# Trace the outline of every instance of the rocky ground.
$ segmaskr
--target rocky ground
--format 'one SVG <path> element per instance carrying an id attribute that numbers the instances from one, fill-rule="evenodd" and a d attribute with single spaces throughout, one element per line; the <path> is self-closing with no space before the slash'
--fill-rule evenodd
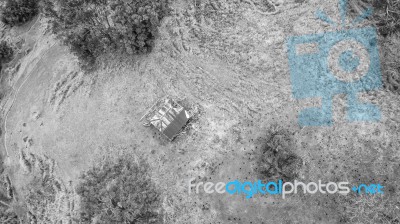
<path id="1" fill-rule="evenodd" d="M 52 220 L 72 221 L 78 206 L 74 188 L 81 173 L 100 161 L 106 155 L 136 154 L 144 157 L 150 166 L 153 179 L 162 192 L 165 223 L 349 223 L 382 220 L 394 223 L 398 222 L 400 212 L 398 179 L 400 175 L 399 128 L 400 96 L 386 90 L 361 95 L 363 100 L 372 102 L 381 108 L 383 117 L 380 123 L 348 123 L 344 117 L 346 104 L 345 96 L 336 97 L 334 103 L 335 124 L 331 127 L 298 127 L 297 114 L 304 107 L 321 104 L 317 98 L 306 102 L 296 100 L 292 97 L 286 40 L 290 36 L 332 31 L 331 27 L 316 19 L 314 14 L 317 9 L 323 9 L 334 18 L 338 19 L 337 2 L 316 0 L 304 1 L 294 0 L 276 2 L 278 11 L 272 15 L 262 12 L 273 11 L 272 5 L 259 5 L 259 11 L 247 1 L 197 0 L 193 2 L 175 1 L 172 15 L 164 20 L 156 46 L 152 54 L 131 57 L 110 55 L 104 56 L 97 70 L 86 74 L 80 70 L 76 58 L 48 32 L 45 19 L 40 18 L 11 32 L 20 42 L 20 54 L 8 67 L 8 79 L 2 82 L 8 93 L 1 101 L 4 124 L 2 128 L 2 146 L 6 169 L 15 191 L 13 196 L 18 203 L 28 202 L 35 182 L 53 177 L 44 184 L 51 187 L 44 214 Z M 272 128 L 290 133 L 293 143 L 292 152 L 302 161 L 298 169 L 299 179 L 306 181 L 322 180 L 326 181 L 373 182 L 384 183 L 388 193 L 383 197 L 366 198 L 317 195 L 312 196 L 296 195 L 284 200 L 279 197 L 258 197 L 248 200 L 241 196 L 194 194 L 188 195 L 188 181 L 192 178 L 202 181 L 256 180 L 259 176 L 257 171 L 259 158 L 266 144 L 268 134 Z M 139 119 L 156 100 L 166 95 L 181 99 L 187 107 L 195 109 L 198 113 L 185 132 L 173 142 L 169 142 L 154 130 L 143 126 Z M 21 209 L 20 213 L 35 210 L 39 206 L 31 203 L 30 207 Z"/>

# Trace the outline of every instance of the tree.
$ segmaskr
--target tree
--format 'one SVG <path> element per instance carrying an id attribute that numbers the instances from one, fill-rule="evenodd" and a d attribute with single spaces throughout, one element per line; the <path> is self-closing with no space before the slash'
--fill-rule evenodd
<path id="1" fill-rule="evenodd" d="M 94 167 L 81 177 L 82 181 L 76 189 L 77 194 L 81 197 L 81 211 L 80 222 L 85 223 L 102 223 L 106 224 L 119 223 L 160 223 L 160 195 L 150 178 L 148 171 L 148 167 L 143 161 L 137 162 L 132 162 L 124 157 L 114 162 L 108 161 L 104 164 L 98 167 Z"/>
<path id="2" fill-rule="evenodd" d="M 20 25 L 25 23 L 32 19 L 35 15 L 36 16 L 39 11 L 38 4 L 38 0 L 7 0 L 5 6 L 2 10 L 2 14 L 1 18 L 3 23 L 11 26 Z"/>
<path id="3" fill-rule="evenodd" d="M 148 52 L 152 49 L 157 30 L 161 20 L 168 14 L 168 8 L 169 0 L 106 0 L 43 0 L 42 4 L 44 13 L 51 21 L 51 27 L 54 33 L 68 45 L 71 49 L 84 63 L 89 64 L 93 63 L 98 56 L 104 53 L 115 51 L 131 54 L 139 54 Z"/>

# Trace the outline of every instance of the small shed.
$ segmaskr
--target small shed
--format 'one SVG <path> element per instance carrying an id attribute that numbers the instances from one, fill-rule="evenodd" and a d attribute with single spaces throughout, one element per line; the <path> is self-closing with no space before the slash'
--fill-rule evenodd
<path id="1" fill-rule="evenodd" d="M 141 118 L 141 122 L 144 118 L 147 122 L 143 125 L 148 126 L 153 126 L 171 141 L 177 136 L 186 125 L 191 117 L 188 111 L 174 100 L 170 98 L 160 100 L 148 110 L 148 112 Z"/>

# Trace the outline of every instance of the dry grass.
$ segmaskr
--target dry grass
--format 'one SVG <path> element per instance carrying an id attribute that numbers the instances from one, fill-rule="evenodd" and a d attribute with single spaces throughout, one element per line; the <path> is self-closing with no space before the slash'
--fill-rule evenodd
<path id="1" fill-rule="evenodd" d="M 389 200 L 381 195 L 361 195 L 359 196 L 352 196 L 349 203 L 346 207 L 348 222 L 351 223 L 376 224 L 377 223 L 400 223 L 400 203 L 395 201 L 397 200 Z"/>

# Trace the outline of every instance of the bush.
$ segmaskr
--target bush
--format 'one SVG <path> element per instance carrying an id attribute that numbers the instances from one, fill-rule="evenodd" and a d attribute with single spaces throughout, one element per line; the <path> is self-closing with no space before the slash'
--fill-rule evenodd
<path id="1" fill-rule="evenodd" d="M 300 170 L 303 164 L 303 160 L 297 155 L 293 151 L 295 148 L 295 143 L 293 138 L 293 134 L 286 130 L 279 127 L 273 127 L 267 135 L 265 140 L 264 145 L 261 149 L 261 154 L 258 160 L 258 172 L 261 179 L 267 181 L 271 179 L 281 179 L 285 181 L 292 181 L 297 178 L 298 178 Z"/>
<path id="2" fill-rule="evenodd" d="M 79 0 L 43 0 L 42 4 L 44 13 L 51 21 L 51 27 L 53 31 L 58 37 L 62 39 L 81 60 L 85 64 L 91 64 L 101 54 L 113 51 L 117 51 L 130 54 L 139 54 L 148 52 L 152 49 L 157 30 L 161 20 L 167 15 L 169 0 L 117 0 L 113 1 L 101 0 L 77 1 Z"/>
<path id="3" fill-rule="evenodd" d="M 385 38 L 382 38 L 382 71 L 384 79 L 385 88 L 393 92 L 400 94 L 400 61 L 399 57 L 400 51 L 400 0 L 387 0 L 383 1 L 365 0 L 350 0 L 350 7 L 355 15 L 357 15 L 370 6 L 374 6 L 374 13 L 370 19 L 378 27 L 380 35 Z"/>
<path id="4" fill-rule="evenodd" d="M 1 72 L 2 65 L 5 63 L 9 62 L 12 58 L 14 53 L 13 54 L 13 50 L 6 41 L 1 41 L 0 44 L 0 70 Z"/>
<path id="5" fill-rule="evenodd" d="M 47 178 L 35 177 L 33 181 L 28 185 L 28 190 L 25 196 L 25 200 L 27 208 L 27 216 L 29 223 L 54 223 L 52 219 L 51 208 L 56 200 L 56 191 L 54 187 L 52 187 L 54 184 L 54 178 Z M 61 209 L 57 211 L 61 214 Z"/>
<path id="6" fill-rule="evenodd" d="M 29 21 L 35 16 L 36 16 L 39 10 L 38 9 L 38 0 L 7 0 L 5 6 L 2 10 L 2 17 L 1 15 L 2 22 L 6 24 L 11 26 L 20 25 Z"/>
<path id="7" fill-rule="evenodd" d="M 20 222 L 17 215 L 13 210 L 14 209 L 10 208 L 0 205 L 0 223 L 11 224 L 19 224 Z"/>
<path id="8" fill-rule="evenodd" d="M 147 172 L 148 168 L 144 162 L 132 162 L 124 158 L 115 162 L 107 161 L 103 166 L 93 168 L 81 177 L 82 181 L 77 188 L 77 193 L 81 198 L 81 208 L 80 223 L 102 223 L 106 224 L 117 223 L 160 223 L 160 217 L 159 211 L 160 207 L 160 197 Z"/>
<path id="9" fill-rule="evenodd" d="M 374 13 L 372 19 L 375 23 L 378 28 L 381 35 L 385 36 L 390 35 L 399 31 L 400 31 L 400 0 L 387 0 L 383 1 L 369 0 L 350 0 L 350 8 L 355 15 L 359 15 L 364 10 L 368 7 L 373 6 L 374 8 Z"/>
<path id="10" fill-rule="evenodd" d="M 9 62 L 12 59 L 13 55 L 13 50 L 6 41 L 1 41 L 0 44 L 0 62 L 1 64 Z"/>

